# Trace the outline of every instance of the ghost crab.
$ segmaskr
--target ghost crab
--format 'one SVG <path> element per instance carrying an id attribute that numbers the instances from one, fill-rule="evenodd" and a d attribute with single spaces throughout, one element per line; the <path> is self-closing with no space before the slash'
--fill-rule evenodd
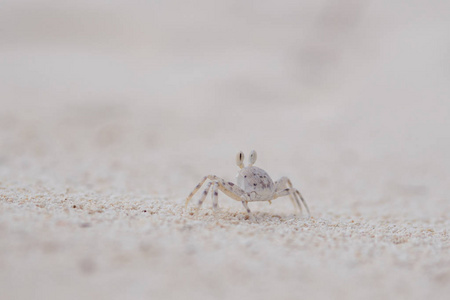
<path id="1" fill-rule="evenodd" d="M 253 150 L 250 154 L 248 167 L 244 167 L 244 154 L 242 151 L 237 154 L 236 159 L 237 166 L 241 169 L 236 176 L 237 180 L 237 185 L 232 182 L 228 182 L 221 178 L 214 175 L 209 175 L 205 176 L 189 195 L 186 200 L 185 205 L 186 209 L 191 199 L 199 190 L 206 181 L 209 180 L 202 193 L 198 201 L 197 211 L 200 208 L 209 192 L 212 186 L 212 194 L 213 210 L 217 212 L 218 206 L 218 189 L 231 198 L 242 203 L 249 215 L 251 215 L 251 211 L 248 206 L 248 202 L 261 201 L 268 201 L 270 204 L 272 200 L 285 196 L 289 196 L 295 208 L 299 209 L 302 214 L 302 208 L 300 199 L 308 213 L 308 218 L 310 215 L 310 211 L 304 199 L 298 190 L 294 188 L 290 180 L 286 177 L 282 177 L 277 181 L 273 182 L 267 172 L 260 168 L 253 166 L 257 158 L 257 153 Z"/>

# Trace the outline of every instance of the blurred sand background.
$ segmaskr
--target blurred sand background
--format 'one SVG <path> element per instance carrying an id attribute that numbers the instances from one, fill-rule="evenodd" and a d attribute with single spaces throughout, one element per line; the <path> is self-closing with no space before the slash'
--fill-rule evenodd
<path id="1" fill-rule="evenodd" d="M 0 6 L 0 299 L 433 299 L 447 299 L 450 292 L 450 205 L 448 189 L 450 181 L 450 1 L 199 1 L 33 1 L 3 0 Z M 220 193 L 220 216 L 213 217 L 209 198 L 198 215 L 193 215 L 194 202 L 183 212 L 184 199 L 203 176 L 211 173 L 232 181 L 237 171 L 234 155 L 242 149 L 247 155 L 252 148 L 258 150 L 257 166 L 265 168 L 274 179 L 288 175 L 305 197 L 313 214 L 311 220 L 295 215 L 289 199 L 278 199 L 272 203 L 250 204 L 257 221 L 248 220 L 242 206 Z"/>

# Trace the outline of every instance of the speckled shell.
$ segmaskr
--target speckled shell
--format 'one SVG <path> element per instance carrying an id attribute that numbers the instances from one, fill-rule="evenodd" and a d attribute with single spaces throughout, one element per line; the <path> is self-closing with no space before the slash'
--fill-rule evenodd
<path id="1" fill-rule="evenodd" d="M 274 190 L 274 184 L 272 180 L 268 174 L 263 170 L 257 167 L 252 166 L 250 167 L 246 167 L 240 170 L 236 177 L 237 179 L 237 185 L 242 189 L 249 194 L 251 199 L 258 201 L 258 200 L 263 201 L 272 197 Z"/>

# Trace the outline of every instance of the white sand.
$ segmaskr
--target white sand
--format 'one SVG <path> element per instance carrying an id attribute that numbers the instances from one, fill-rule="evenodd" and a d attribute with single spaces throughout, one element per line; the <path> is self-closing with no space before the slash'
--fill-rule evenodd
<path id="1" fill-rule="evenodd" d="M 361 6 L 348 2 L 335 6 L 330 2 L 267 1 L 256 7 L 247 1 L 214 3 L 107 6 L 100 1 L 77 2 L 68 6 L 49 1 L 37 5 L 10 0 L 0 10 L 3 30 L 0 36 L 0 299 L 399 299 L 448 299 L 450 288 L 450 204 L 448 191 L 450 175 L 450 138 L 449 31 L 448 4 L 396 4 L 390 1 Z M 219 194 L 220 213 L 214 218 L 209 197 L 198 215 L 193 214 L 195 202 L 183 213 L 184 199 L 203 175 L 214 174 L 234 181 L 236 151 L 243 150 L 247 155 L 252 148 L 259 152 L 256 165 L 267 170 L 274 179 L 287 175 L 303 193 L 313 214 L 311 220 L 295 215 L 289 199 L 250 205 L 257 221 L 249 220 L 241 204 Z"/>

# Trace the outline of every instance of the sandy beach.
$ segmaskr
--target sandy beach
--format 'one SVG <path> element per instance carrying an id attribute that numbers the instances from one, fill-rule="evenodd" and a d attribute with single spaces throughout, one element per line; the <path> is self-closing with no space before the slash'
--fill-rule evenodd
<path id="1" fill-rule="evenodd" d="M 450 177 L 450 33 L 449 4 L 440 1 L 422 2 L 379 1 L 365 4 L 355 1 L 264 1 L 256 5 L 253 1 L 133 3 L 84 1 L 64 5 L 56 1 L 7 1 L 0 9 L 0 155 L 0 299 L 447 299 L 450 292 L 450 202 L 448 190 Z M 233 182 L 238 171 L 235 155 L 242 150 L 247 157 L 254 148 L 258 153 L 257 166 L 266 170 L 274 180 L 286 175 L 303 194 L 311 211 L 311 218 L 297 214 L 287 196 L 271 202 L 249 203 L 255 218 L 250 219 L 242 205 L 219 192 L 219 212 L 214 215 L 210 196 L 196 214 L 197 197 L 184 210 L 184 200 L 204 175 L 213 174 Z"/>

